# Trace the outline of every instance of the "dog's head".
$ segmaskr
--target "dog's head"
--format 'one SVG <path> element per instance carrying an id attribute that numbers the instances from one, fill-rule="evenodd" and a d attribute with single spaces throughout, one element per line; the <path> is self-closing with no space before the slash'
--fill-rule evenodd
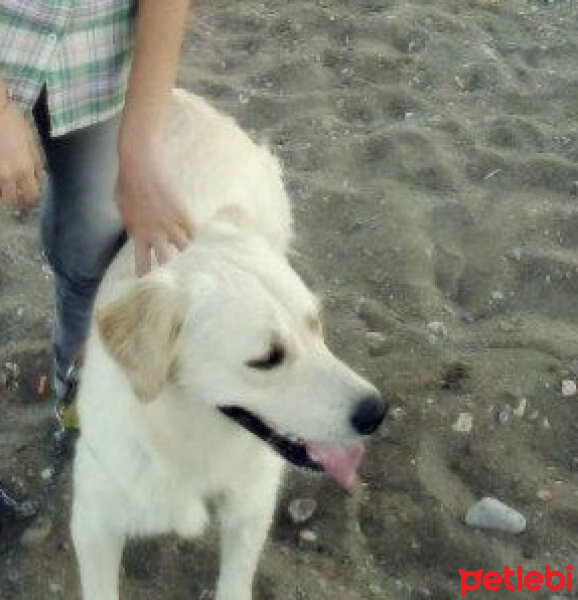
<path id="1" fill-rule="evenodd" d="M 261 439 L 293 464 L 326 471 L 345 486 L 350 485 L 362 453 L 361 438 L 375 432 L 387 412 L 387 404 L 375 388 L 334 356 L 324 342 L 318 302 L 286 260 L 271 251 L 265 243 L 240 236 L 223 236 L 191 246 L 168 265 L 135 282 L 127 294 L 101 309 L 98 314 L 98 329 L 103 344 L 128 378 L 137 397 L 146 402 L 153 400 L 169 387 L 193 402 L 204 402 Z"/>

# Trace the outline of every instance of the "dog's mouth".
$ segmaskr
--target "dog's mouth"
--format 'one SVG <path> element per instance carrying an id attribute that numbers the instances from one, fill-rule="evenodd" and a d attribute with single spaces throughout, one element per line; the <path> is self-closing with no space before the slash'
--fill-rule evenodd
<path id="1" fill-rule="evenodd" d="M 292 435 L 285 435 L 278 432 L 260 418 L 246 409 L 235 406 L 227 406 L 218 408 L 225 415 L 273 448 L 282 457 L 295 466 L 316 471 L 323 471 L 334 479 L 344 488 L 349 489 L 355 480 L 356 470 L 364 453 L 364 447 L 359 441 L 346 445 L 331 445 L 318 442 L 307 441 Z"/>

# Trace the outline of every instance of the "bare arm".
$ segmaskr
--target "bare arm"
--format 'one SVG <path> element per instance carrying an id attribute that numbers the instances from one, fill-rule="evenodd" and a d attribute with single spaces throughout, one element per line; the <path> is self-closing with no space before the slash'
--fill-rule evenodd
<path id="1" fill-rule="evenodd" d="M 145 274 L 150 268 L 152 249 L 160 263 L 168 260 L 175 247 L 181 249 L 186 246 L 193 233 L 192 221 L 185 202 L 170 180 L 164 162 L 162 143 L 167 108 L 175 81 L 190 0 L 141 0 L 138 4 L 136 46 L 119 137 L 119 176 L 117 190 L 117 199 L 122 216 L 135 244 L 137 274 Z"/>

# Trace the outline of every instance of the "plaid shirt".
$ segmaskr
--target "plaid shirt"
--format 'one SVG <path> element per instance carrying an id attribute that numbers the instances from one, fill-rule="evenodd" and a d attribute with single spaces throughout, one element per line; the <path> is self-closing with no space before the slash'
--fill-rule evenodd
<path id="1" fill-rule="evenodd" d="M 52 135 L 57 136 L 105 120 L 120 111 L 123 106 L 132 52 L 136 0 L 0 0 L 0 74 L 6 81 L 12 98 L 30 111 L 41 92 L 42 87 L 46 85 Z"/>

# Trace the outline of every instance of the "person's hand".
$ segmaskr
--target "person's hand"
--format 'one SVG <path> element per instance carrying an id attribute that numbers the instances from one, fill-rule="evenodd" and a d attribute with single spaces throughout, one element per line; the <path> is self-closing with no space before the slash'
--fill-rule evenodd
<path id="1" fill-rule="evenodd" d="M 20 204 L 26 206 L 30 206 L 38 199 L 40 187 L 43 176 L 43 159 L 34 132 L 17 105 L 9 101 L 0 111 L 0 203 L 8 205 Z"/>
<path id="2" fill-rule="evenodd" d="M 117 204 L 126 228 L 135 245 L 135 263 L 137 275 L 141 276 L 149 272 L 151 267 L 151 250 L 155 254 L 157 261 L 161 264 L 169 260 L 176 250 L 183 250 L 189 243 L 193 234 L 193 224 L 186 201 L 171 180 L 164 159 L 162 144 L 153 142 L 141 143 L 135 139 L 132 144 L 126 145 L 126 140 L 119 154 L 120 160 L 116 194 Z"/>

